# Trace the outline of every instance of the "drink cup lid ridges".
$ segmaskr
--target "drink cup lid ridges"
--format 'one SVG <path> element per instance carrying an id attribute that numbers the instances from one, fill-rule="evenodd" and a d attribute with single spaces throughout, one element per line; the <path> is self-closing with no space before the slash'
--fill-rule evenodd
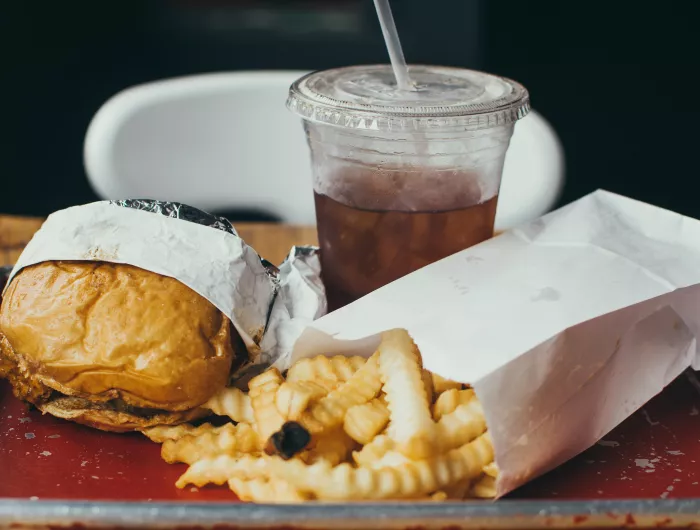
<path id="1" fill-rule="evenodd" d="M 477 71 L 448 67 L 415 65 L 409 66 L 409 74 L 416 89 L 412 91 L 401 91 L 397 87 L 390 65 L 370 65 L 340 68 L 312 73 L 298 80 L 291 86 L 287 106 L 306 120 L 350 129 L 403 132 L 413 131 L 466 130 L 486 129 L 512 123 L 525 116 L 530 111 L 529 92 L 520 84 L 509 79 Z"/>

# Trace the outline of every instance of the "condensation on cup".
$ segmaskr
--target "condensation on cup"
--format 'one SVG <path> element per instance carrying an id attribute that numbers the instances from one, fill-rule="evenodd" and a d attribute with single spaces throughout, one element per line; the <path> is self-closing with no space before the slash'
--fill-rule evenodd
<path id="1" fill-rule="evenodd" d="M 303 77 L 291 86 L 287 107 L 303 118 L 312 159 L 315 201 L 323 277 L 330 309 L 337 309 L 413 271 L 492 237 L 503 165 L 515 122 L 529 112 L 529 94 L 523 86 L 508 79 L 471 70 L 429 66 L 412 66 L 408 69 L 416 90 L 398 90 L 390 65 L 348 67 L 318 72 Z"/>

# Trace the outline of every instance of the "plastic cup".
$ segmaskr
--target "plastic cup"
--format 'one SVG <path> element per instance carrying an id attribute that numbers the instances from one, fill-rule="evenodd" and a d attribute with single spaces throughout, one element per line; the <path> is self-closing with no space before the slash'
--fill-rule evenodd
<path id="1" fill-rule="evenodd" d="M 503 164 L 515 122 L 529 111 L 528 90 L 512 80 L 464 69 L 411 65 L 409 72 L 417 90 L 399 91 L 389 65 L 349 67 L 313 73 L 292 84 L 287 108 L 302 116 L 311 152 L 317 223 L 321 250 L 322 273 L 330 309 L 337 309 L 415 270 L 492 237 Z"/>

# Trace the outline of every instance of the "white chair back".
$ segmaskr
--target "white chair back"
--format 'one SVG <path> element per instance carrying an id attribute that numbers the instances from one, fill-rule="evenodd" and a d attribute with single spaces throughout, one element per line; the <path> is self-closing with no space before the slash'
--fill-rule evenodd
<path id="1" fill-rule="evenodd" d="M 133 87 L 118 94 L 105 103 L 92 120 L 85 139 L 84 160 L 89 182 L 102 198 L 156 198 L 183 202 L 208 210 L 262 210 L 288 223 L 315 224 L 310 160 L 300 119 L 287 110 L 284 104 L 290 84 L 306 72 L 297 71 L 266 71 L 211 74 L 172 79 Z M 497 217 L 497 229 L 504 229 L 543 214 L 555 204 L 563 183 L 563 153 L 555 133 L 540 115 L 532 113 L 517 124 L 506 161 L 504 178 Z"/>

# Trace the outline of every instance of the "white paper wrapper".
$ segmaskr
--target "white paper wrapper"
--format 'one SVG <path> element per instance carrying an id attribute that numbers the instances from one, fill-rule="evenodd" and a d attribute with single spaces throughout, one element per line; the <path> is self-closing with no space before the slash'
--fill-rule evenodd
<path id="1" fill-rule="evenodd" d="M 128 264 L 177 279 L 204 297 L 230 318 L 257 362 L 272 363 L 289 350 L 280 350 L 278 344 L 286 345 L 299 335 L 297 320 L 307 315 L 305 324 L 325 312 L 325 296 L 317 273 L 315 279 L 307 278 L 317 259 L 314 249 L 294 248 L 280 270 L 263 262 L 256 252 L 243 241 L 228 222 L 185 205 L 155 201 L 101 201 L 58 211 L 49 217 L 24 250 L 10 275 L 8 282 L 24 267 L 49 260 L 101 261 Z M 276 340 L 263 341 L 264 335 L 269 333 Z"/>
<path id="2" fill-rule="evenodd" d="M 316 321 L 302 333 L 288 362 L 316 354 L 370 354 L 378 345 L 378 332 L 394 328 L 407 328 L 422 352 L 425 367 L 441 376 L 473 384 L 486 412 L 500 469 L 499 494 L 505 493 L 573 457 L 596 442 L 690 366 L 700 367 L 696 339 L 700 330 L 700 221 L 602 191 L 599 191 L 527 225 L 424 268 Z"/>

